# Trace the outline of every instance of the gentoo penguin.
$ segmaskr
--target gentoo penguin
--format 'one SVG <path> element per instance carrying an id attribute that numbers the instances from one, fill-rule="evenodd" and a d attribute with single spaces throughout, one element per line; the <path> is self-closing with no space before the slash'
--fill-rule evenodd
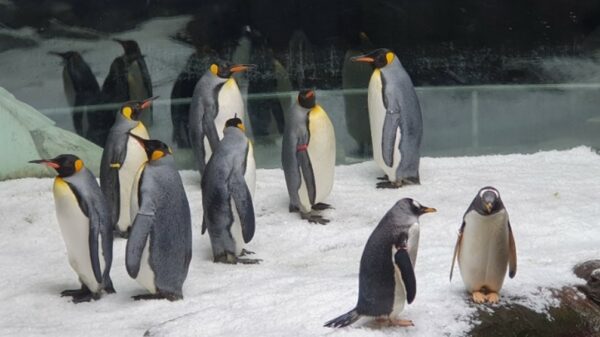
<path id="1" fill-rule="evenodd" d="M 359 281 L 359 293 L 357 306 L 349 312 L 325 323 L 325 327 L 344 327 L 355 322 L 362 316 L 376 317 L 379 322 L 389 321 L 392 325 L 405 326 L 413 326 L 412 321 L 396 319 L 403 310 L 405 302 L 412 303 L 416 294 L 416 280 L 414 270 L 417 254 L 419 239 L 419 216 L 426 213 L 435 212 L 434 208 L 425 207 L 414 200 L 407 197 L 398 201 L 386 214 L 374 230 L 367 242 L 363 252 L 360 264 Z"/>
<path id="2" fill-rule="evenodd" d="M 59 56 L 63 61 L 63 85 L 69 106 L 74 107 L 72 112 L 73 122 L 73 126 L 77 134 L 96 142 L 97 140 L 88 138 L 88 129 L 92 129 L 96 126 L 89 125 L 87 115 L 87 106 L 97 104 L 100 96 L 100 87 L 90 67 L 79 53 L 75 51 L 57 52 L 51 51 L 50 54 Z M 97 144 L 103 146 L 105 143 Z M 84 118 L 86 122 L 84 126 Z"/>
<path id="3" fill-rule="evenodd" d="M 56 170 L 58 174 L 54 181 L 53 193 L 55 201 L 57 218 L 66 247 L 69 263 L 78 276 L 81 284 L 81 289 L 62 291 L 61 296 L 71 296 L 74 303 L 84 302 L 99 299 L 102 291 L 109 293 L 115 292 L 110 276 L 110 272 L 112 261 L 113 237 L 108 205 L 93 174 L 84 165 L 83 161 L 76 156 L 69 154 L 64 154 L 52 159 L 31 160 L 31 163 L 43 164 Z"/>
<path id="4" fill-rule="evenodd" d="M 202 194 L 203 213 L 202 235 L 208 230 L 212 246 L 214 262 L 231 263 L 257 263 L 261 260 L 243 258 L 239 257 L 252 253 L 242 248 L 243 244 L 251 241 L 255 231 L 255 217 L 253 203 L 253 198 L 255 186 L 255 165 L 252 146 L 244 133 L 245 129 L 241 120 L 237 117 L 228 120 L 225 125 L 224 136 L 206 166 L 201 182 Z"/>
<path id="5" fill-rule="evenodd" d="M 126 249 L 126 265 L 128 274 L 151 293 L 135 296 L 134 300 L 145 299 L 158 299 L 165 298 L 172 301 L 183 298 L 182 287 L 187 275 L 192 253 L 192 238 L 190 209 L 181 178 L 175 164 L 170 148 L 159 140 L 146 140 L 134 134 L 129 134 L 143 146 L 149 160 L 139 169 L 131 195 L 131 213 L 133 221 Z"/>
<path id="6" fill-rule="evenodd" d="M 149 138 L 147 130 L 140 119 L 143 110 L 149 108 L 156 96 L 142 101 L 134 101 L 126 103 L 122 106 L 115 122 L 109 133 L 102 157 L 100 169 L 100 185 L 111 209 L 111 222 L 121 237 L 127 237 L 131 221 L 129 212 L 131 191 L 138 169 L 148 159 L 146 153 L 140 143 L 130 136 L 130 132 L 145 139 Z"/>
<path id="7" fill-rule="evenodd" d="M 517 262 L 516 247 L 508 215 L 497 189 L 488 186 L 481 189 L 477 194 L 464 215 L 462 225 L 460 229 L 454 252 L 450 274 L 451 281 L 455 260 L 458 259 L 459 269 L 466 288 L 472 295 L 473 302 L 482 303 L 486 301 L 492 303 L 497 303 L 499 299 L 498 293 L 502 287 L 507 268 L 509 268 L 509 277 L 513 279 L 517 270 Z"/>
<path id="8" fill-rule="evenodd" d="M 377 188 L 396 188 L 409 184 L 420 184 L 419 173 L 420 149 L 422 134 L 422 117 L 419 102 L 410 77 L 394 53 L 387 49 L 378 49 L 365 55 L 353 57 L 353 61 L 371 63 L 375 69 L 370 80 L 368 90 L 368 98 L 369 116 L 373 148 L 374 159 L 387 175 L 386 181 L 377 183 Z"/>
<path id="9" fill-rule="evenodd" d="M 226 121 L 238 115 L 243 121 L 244 106 L 241 94 L 236 81 L 232 78 L 233 74 L 246 70 L 254 66 L 242 64 L 230 65 L 223 63 L 213 63 L 197 83 L 194 92 L 190 108 L 189 123 L 190 138 L 201 176 L 206 164 L 223 136 L 223 132 Z"/>
<path id="10" fill-rule="evenodd" d="M 123 103 L 127 101 L 139 101 L 153 96 L 152 81 L 145 61 L 137 42 L 132 40 L 128 40 L 112 39 L 121 45 L 124 50 L 124 54 L 114 59 L 110 67 L 109 73 L 106 78 L 103 84 L 102 91 L 105 98 L 109 103 Z M 152 126 L 153 122 L 152 110 L 149 109 L 142 118 L 142 122 L 148 127 Z"/>
<path id="11" fill-rule="evenodd" d="M 289 212 L 300 212 L 302 218 L 314 223 L 326 224 L 330 221 L 311 211 L 331 208 L 331 206 L 322 202 L 329 194 L 333 185 L 336 151 L 335 135 L 333 126 L 325 111 L 316 102 L 315 91 L 307 89 L 300 91 L 297 100 L 292 107 L 286 122 L 282 144 L 282 161 L 288 193 L 290 199 Z"/>

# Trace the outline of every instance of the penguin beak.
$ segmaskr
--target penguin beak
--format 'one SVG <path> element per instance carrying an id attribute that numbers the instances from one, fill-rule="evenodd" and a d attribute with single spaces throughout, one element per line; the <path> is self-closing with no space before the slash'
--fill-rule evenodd
<path id="1" fill-rule="evenodd" d="M 113 38 L 112 40 L 118 43 L 123 46 L 124 46 L 124 42 L 126 41 L 117 38 Z"/>
<path id="2" fill-rule="evenodd" d="M 241 123 L 237 125 L 238 128 L 244 132 L 245 132 L 245 126 Z"/>
<path id="3" fill-rule="evenodd" d="M 231 73 L 234 73 L 246 71 L 252 69 L 256 67 L 256 65 L 252 64 L 235 64 L 237 65 L 232 65 L 229 70 L 230 70 Z"/>
<path id="4" fill-rule="evenodd" d="M 484 202 L 484 207 L 488 213 L 490 213 L 492 209 L 493 206 L 492 203 L 486 202 L 485 204 Z"/>
<path id="5" fill-rule="evenodd" d="M 49 51 L 48 54 L 51 55 L 55 55 L 61 57 L 61 59 L 66 60 L 67 58 L 67 54 L 66 52 L 62 52 L 61 54 L 61 52 Z"/>
<path id="6" fill-rule="evenodd" d="M 160 97 L 158 96 L 154 96 L 149 98 L 148 98 L 144 100 L 140 106 L 140 107 L 142 110 L 147 108 L 151 106 L 153 101 Z"/>
<path id="7" fill-rule="evenodd" d="M 59 167 L 61 166 L 56 163 L 49 160 L 41 159 L 39 160 L 32 160 L 28 162 L 30 163 L 43 164 L 49 167 L 56 169 L 61 168 Z"/>
<path id="8" fill-rule="evenodd" d="M 437 209 L 428 207 L 421 207 L 421 211 L 423 214 L 428 213 L 438 212 L 437 211 Z"/>
<path id="9" fill-rule="evenodd" d="M 143 148 L 146 149 L 145 142 L 146 141 L 145 139 L 138 136 L 130 132 L 128 132 L 129 135 L 138 141 Z"/>
<path id="10" fill-rule="evenodd" d="M 362 55 L 360 56 L 353 57 L 352 56 L 351 61 L 355 62 L 359 62 L 372 63 L 375 61 L 373 57 L 368 56 L 364 55 Z"/>

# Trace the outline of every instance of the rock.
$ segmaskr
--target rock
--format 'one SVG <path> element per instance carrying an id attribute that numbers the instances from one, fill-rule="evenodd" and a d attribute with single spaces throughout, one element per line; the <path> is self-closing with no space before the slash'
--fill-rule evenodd
<path id="1" fill-rule="evenodd" d="M 585 280 L 588 284 L 576 287 L 587 296 L 591 300 L 600 306 L 600 260 L 591 260 L 578 264 L 572 269 L 576 276 Z"/>

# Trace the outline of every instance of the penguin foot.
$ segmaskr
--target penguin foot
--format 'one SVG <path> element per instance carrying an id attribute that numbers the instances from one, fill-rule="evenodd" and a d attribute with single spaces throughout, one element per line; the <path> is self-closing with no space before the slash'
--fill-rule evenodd
<path id="1" fill-rule="evenodd" d="M 413 321 L 409 320 L 397 319 L 392 319 L 390 318 L 389 320 L 390 324 L 394 326 L 407 327 L 414 326 L 414 325 Z"/>
<path id="2" fill-rule="evenodd" d="M 492 292 L 490 292 L 490 293 L 486 295 L 486 298 L 487 302 L 494 304 L 497 304 L 499 301 L 499 297 L 498 293 Z"/>
<path id="3" fill-rule="evenodd" d="M 377 177 L 377 180 L 389 181 L 389 179 L 387 175 L 383 175 L 385 176 Z"/>
<path id="4" fill-rule="evenodd" d="M 385 188 L 386 189 L 396 189 L 402 187 L 403 185 L 401 181 L 397 182 L 385 181 L 381 182 L 379 182 L 376 184 L 376 188 L 381 189 Z"/>
<path id="5" fill-rule="evenodd" d="M 244 249 L 243 248 L 239 256 L 241 256 L 252 255 L 256 253 L 251 251 Z"/>
<path id="6" fill-rule="evenodd" d="M 260 259 L 256 259 L 242 258 L 238 258 L 237 261 L 238 262 L 242 264 L 258 264 L 263 261 Z"/>
<path id="7" fill-rule="evenodd" d="M 114 237 L 117 238 L 122 238 L 127 239 L 129 236 L 129 231 L 121 231 L 117 229 L 115 229 L 114 232 Z"/>
<path id="8" fill-rule="evenodd" d="M 164 299 L 168 299 L 172 301 L 174 300 L 169 299 L 168 297 L 160 293 L 156 293 L 154 294 L 144 294 L 132 296 L 132 298 L 134 301 L 145 300 Z"/>
<path id="9" fill-rule="evenodd" d="M 317 223 L 323 225 L 325 225 L 331 221 L 327 219 L 326 219 L 319 215 L 308 213 L 301 213 L 301 215 L 302 219 L 306 220 L 310 223 Z"/>
<path id="10" fill-rule="evenodd" d="M 318 204 L 314 204 L 312 207 L 313 210 L 320 211 L 328 209 L 332 209 L 334 208 L 330 205 L 325 203 L 316 203 Z"/>
<path id="11" fill-rule="evenodd" d="M 482 292 L 476 291 L 472 293 L 472 298 L 474 302 L 480 304 L 485 302 L 486 300 L 486 294 L 485 296 Z"/>
<path id="12" fill-rule="evenodd" d="M 80 296 L 86 294 L 91 293 L 91 292 L 88 287 L 82 284 L 82 288 L 78 289 L 65 290 L 61 292 L 61 297 L 71 297 Z"/>
<path id="13" fill-rule="evenodd" d="M 234 254 L 227 252 L 223 252 L 223 253 L 214 257 L 213 262 L 216 263 L 236 264 L 238 259 Z"/>

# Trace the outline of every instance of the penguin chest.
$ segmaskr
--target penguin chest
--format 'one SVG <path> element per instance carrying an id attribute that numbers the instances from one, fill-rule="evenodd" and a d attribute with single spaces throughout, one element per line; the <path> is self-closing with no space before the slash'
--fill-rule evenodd
<path id="1" fill-rule="evenodd" d="M 333 185 L 336 154 L 336 149 L 335 134 L 333 126 L 326 112 L 320 106 L 316 106 L 310 113 L 308 117 L 308 124 L 310 136 L 309 143 L 306 150 L 309 156 L 315 180 L 315 187 L 316 191 L 315 204 L 324 201 L 330 193 Z M 310 203 L 304 177 L 302 177 L 299 195 L 302 205 L 306 210 L 310 210 L 312 205 Z"/>
<path id="2" fill-rule="evenodd" d="M 125 159 L 119 170 L 120 206 L 119 218 L 117 224 L 120 231 L 125 232 L 130 226 L 132 220 L 130 216 L 131 208 L 130 201 L 131 203 L 132 192 L 133 186 L 139 169 L 147 160 L 147 156 L 143 148 L 135 138 L 128 136 L 126 148 L 126 154 Z"/>
<path id="3" fill-rule="evenodd" d="M 239 89 L 234 79 L 232 78 L 227 80 L 220 89 L 217 96 L 217 101 L 218 107 L 214 122 L 219 138 L 222 139 L 226 121 L 236 116 L 236 115 L 246 123 L 248 122 L 243 119 L 245 114 L 243 100 Z M 205 160 L 207 163 L 214 150 L 210 146 L 207 138 L 204 139 L 205 149 Z"/>
<path id="4" fill-rule="evenodd" d="M 394 145 L 393 163 L 392 167 L 387 166 L 383 160 L 382 149 L 383 135 L 383 130 L 386 113 L 383 96 L 384 92 L 380 69 L 376 69 L 373 73 L 370 80 L 368 90 L 368 106 L 374 159 L 377 164 L 385 173 L 391 182 L 396 180 L 396 170 L 400 161 L 400 156 L 399 145 L 401 137 L 400 128 L 396 132 L 396 137 Z"/>
<path id="5" fill-rule="evenodd" d="M 484 287 L 491 291 L 499 291 L 502 287 L 508 264 L 509 246 L 508 215 L 504 209 L 494 214 L 486 216 L 481 215 L 474 211 L 470 211 L 465 217 L 465 225 L 463 231 L 463 235 L 458 258 L 459 268 L 465 285 L 469 291 L 477 291 Z"/>
<path id="6" fill-rule="evenodd" d="M 79 205 L 78 200 L 68 184 L 61 178 L 56 178 L 53 189 L 56 207 L 57 218 L 62 236 L 66 246 L 69 263 L 72 268 L 77 274 L 79 278 L 92 292 L 96 292 L 100 291 L 100 285 L 96 280 L 92 267 L 89 242 L 90 221 L 88 217 L 84 214 Z M 104 270 L 104 262 L 101 242 L 98 243 L 101 272 Z"/>

